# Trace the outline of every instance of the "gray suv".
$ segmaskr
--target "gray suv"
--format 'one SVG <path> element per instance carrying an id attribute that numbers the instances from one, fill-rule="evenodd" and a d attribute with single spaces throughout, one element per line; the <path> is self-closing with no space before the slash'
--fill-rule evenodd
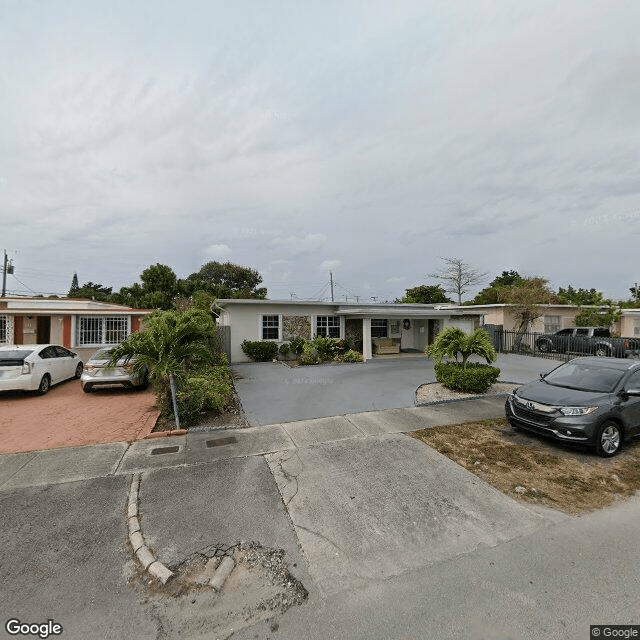
<path id="1" fill-rule="evenodd" d="M 608 458 L 618 452 L 624 440 L 640 436 L 640 362 L 613 358 L 587 358 L 575 358 L 542 376 L 540 380 L 527 384 L 513 391 L 506 401 L 505 410 L 507 419 L 515 429 L 521 429 L 566 442 L 581 443 L 594 446 L 598 454 Z"/>

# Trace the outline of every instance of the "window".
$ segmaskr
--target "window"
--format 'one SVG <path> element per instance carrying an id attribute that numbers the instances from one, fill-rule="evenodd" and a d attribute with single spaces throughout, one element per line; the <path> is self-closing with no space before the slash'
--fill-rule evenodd
<path id="1" fill-rule="evenodd" d="M 634 336 L 640 336 L 640 321 L 636 320 L 635 322 L 634 329 Z"/>
<path id="2" fill-rule="evenodd" d="M 557 332 L 560 328 L 560 316 L 553 316 L 549 315 L 544 317 L 544 333 L 553 333 Z"/>
<path id="3" fill-rule="evenodd" d="M 388 319 L 371 319 L 371 338 L 386 338 L 388 335 Z"/>
<path id="4" fill-rule="evenodd" d="M 9 342 L 8 339 L 8 323 L 6 315 L 0 315 L 0 344 L 4 344 Z"/>
<path id="5" fill-rule="evenodd" d="M 340 318 L 336 316 L 317 316 L 316 323 L 316 335 L 333 338 L 340 338 Z"/>
<path id="6" fill-rule="evenodd" d="M 77 341 L 78 345 L 86 345 L 119 344 L 127 338 L 128 334 L 128 319 L 125 317 L 97 317 L 85 316 L 78 319 Z"/>
<path id="7" fill-rule="evenodd" d="M 279 340 L 280 330 L 279 315 L 264 315 L 262 318 L 262 340 Z"/>

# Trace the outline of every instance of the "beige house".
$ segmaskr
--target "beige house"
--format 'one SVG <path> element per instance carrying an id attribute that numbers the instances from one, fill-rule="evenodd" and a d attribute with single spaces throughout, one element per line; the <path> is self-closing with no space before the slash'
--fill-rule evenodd
<path id="1" fill-rule="evenodd" d="M 295 337 L 311 339 L 317 335 L 348 339 L 361 344 L 364 360 L 372 359 L 376 346 L 391 351 L 423 351 L 443 327 L 457 326 L 468 332 L 479 326 L 479 316 L 464 308 L 442 308 L 437 305 L 407 304 L 369 304 L 241 299 L 218 300 L 214 310 L 218 315 L 218 324 L 227 335 L 225 348 L 232 362 L 245 362 L 250 360 L 242 350 L 241 345 L 244 340 L 257 341 L 268 340 L 281 344 Z"/>
<path id="2" fill-rule="evenodd" d="M 84 361 L 100 347 L 120 343 L 130 334 L 140 330 L 143 317 L 152 311 L 84 299 L 0 297 L 0 344 L 14 344 L 19 345 L 55 343 L 76 351 Z"/>
<path id="3" fill-rule="evenodd" d="M 626 337 L 640 337 L 640 309 L 623 309 L 620 324 L 620 335 Z"/>

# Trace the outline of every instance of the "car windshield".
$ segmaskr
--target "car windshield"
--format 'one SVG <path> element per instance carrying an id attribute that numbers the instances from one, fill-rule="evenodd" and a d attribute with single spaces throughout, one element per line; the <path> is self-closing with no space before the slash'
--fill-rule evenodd
<path id="1" fill-rule="evenodd" d="M 33 349 L 13 349 L 9 350 L 4 350 L 0 351 L 0 365 L 10 365 L 19 364 L 21 365 L 26 357 L 33 353 Z"/>
<path id="2" fill-rule="evenodd" d="M 576 363 L 568 362 L 549 373 L 543 380 L 548 383 L 555 386 L 586 391 L 607 393 L 613 391 L 624 374 L 622 370 L 597 365 L 594 360 L 594 364 L 588 363 Z"/>
<path id="3" fill-rule="evenodd" d="M 96 360 L 100 361 L 105 360 L 109 360 L 111 353 L 113 349 L 112 347 L 106 348 L 101 349 L 91 356 L 90 360 Z"/>

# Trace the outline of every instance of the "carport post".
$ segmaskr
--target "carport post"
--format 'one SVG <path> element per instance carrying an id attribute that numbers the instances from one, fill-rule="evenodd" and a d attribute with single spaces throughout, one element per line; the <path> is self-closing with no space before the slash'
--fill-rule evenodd
<path id="1" fill-rule="evenodd" d="M 171 372 L 169 375 L 170 386 L 172 395 L 172 400 L 174 413 L 176 424 L 176 429 L 180 430 L 180 425 L 178 411 L 176 396 L 177 394 L 177 390 L 175 381 L 174 377 Z"/>

